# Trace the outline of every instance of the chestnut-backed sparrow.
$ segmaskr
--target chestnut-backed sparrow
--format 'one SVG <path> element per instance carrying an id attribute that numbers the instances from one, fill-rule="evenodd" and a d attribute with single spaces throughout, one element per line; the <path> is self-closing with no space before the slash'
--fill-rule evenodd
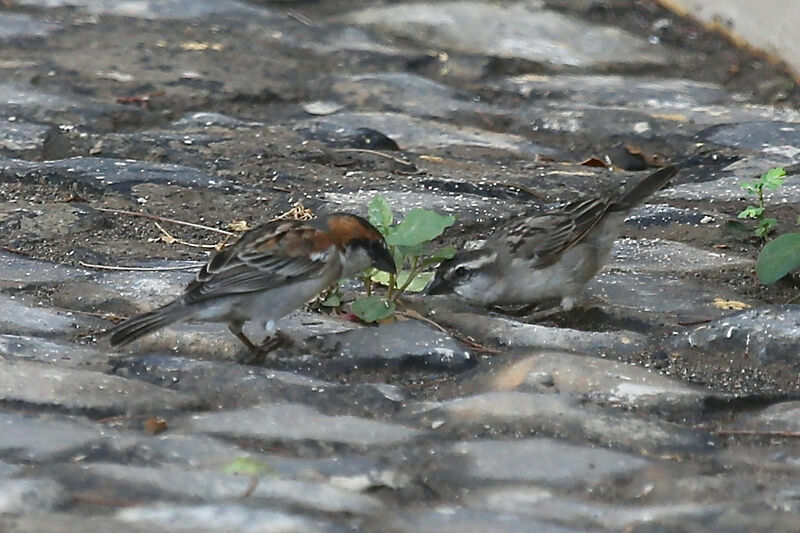
<path id="1" fill-rule="evenodd" d="M 244 322 L 258 321 L 269 337 L 275 333 L 275 321 L 311 300 L 337 280 L 350 277 L 371 266 L 390 272 L 395 272 L 394 261 L 381 234 L 365 219 L 351 214 L 335 213 L 309 221 L 273 221 L 248 231 L 233 244 L 216 253 L 202 268 L 178 299 L 154 311 L 134 317 L 111 329 L 110 343 L 114 346 L 126 344 L 175 322 L 185 320 L 204 322 L 226 322 L 231 331 L 254 353 L 260 351 L 243 332 Z"/>
<path id="2" fill-rule="evenodd" d="M 608 261 L 614 241 L 618 238 L 624 220 L 632 209 L 661 187 L 677 173 L 676 169 L 670 166 L 653 173 L 615 199 L 599 198 L 573 202 L 551 212 L 513 220 L 494 232 L 480 249 L 460 253 L 440 265 L 426 293 L 431 294 L 454 293 L 467 301 L 485 306 L 505 306 L 530 305 L 557 298 L 561 300 L 561 308 L 566 311 L 574 307 L 578 298 L 588 283 Z"/>

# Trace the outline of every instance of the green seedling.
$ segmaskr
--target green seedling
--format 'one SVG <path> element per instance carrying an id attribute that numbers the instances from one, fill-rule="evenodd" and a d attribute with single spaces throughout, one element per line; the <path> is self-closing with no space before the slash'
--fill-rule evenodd
<path id="1" fill-rule="evenodd" d="M 395 312 L 397 299 L 403 294 L 409 292 L 422 292 L 434 274 L 431 267 L 454 256 L 457 251 L 450 247 L 432 250 L 430 246 L 432 241 L 438 237 L 455 222 L 455 217 L 424 209 L 413 209 L 398 223 L 394 225 L 394 213 L 385 198 L 378 196 L 370 202 L 368 210 L 369 221 L 383 234 L 397 266 L 397 274 L 391 274 L 371 268 L 361 276 L 366 288 L 367 296 L 352 303 L 352 312 L 366 322 L 373 322 L 392 316 Z M 385 287 L 385 293 L 381 295 L 373 294 L 377 285 Z"/>
<path id="2" fill-rule="evenodd" d="M 777 189 L 784 183 L 786 172 L 783 168 L 772 168 L 760 176 L 759 179 L 751 183 L 746 183 L 741 186 L 748 192 L 758 198 L 758 205 L 749 205 L 737 215 L 739 219 L 751 219 L 756 220 L 757 225 L 754 231 L 755 235 L 764 239 L 772 232 L 777 224 L 777 219 L 766 216 L 766 206 L 764 200 L 764 189 L 773 190 Z"/>

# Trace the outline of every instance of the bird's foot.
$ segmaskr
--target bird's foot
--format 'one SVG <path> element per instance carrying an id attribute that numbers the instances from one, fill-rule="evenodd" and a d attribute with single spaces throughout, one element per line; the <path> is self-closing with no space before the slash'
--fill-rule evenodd
<path id="1" fill-rule="evenodd" d="M 268 356 L 278 350 L 287 351 L 292 354 L 307 350 L 306 344 L 279 331 L 268 337 L 259 345 L 253 345 L 249 352 L 240 357 L 237 361 L 241 364 L 260 366 L 264 365 Z"/>

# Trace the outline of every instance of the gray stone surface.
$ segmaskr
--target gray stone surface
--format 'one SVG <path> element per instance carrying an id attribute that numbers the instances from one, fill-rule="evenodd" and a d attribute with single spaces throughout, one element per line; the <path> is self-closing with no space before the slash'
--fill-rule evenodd
<path id="1" fill-rule="evenodd" d="M 630 331 L 612 331 L 608 332 L 582 331 L 575 329 L 555 327 L 527 323 L 504 317 L 483 316 L 470 312 L 453 312 L 452 307 L 459 304 L 448 302 L 445 308 L 437 312 L 437 320 L 460 331 L 468 331 L 490 343 L 504 347 L 515 348 L 523 347 L 547 349 L 559 349 L 604 356 L 641 353 L 646 350 L 650 340 L 640 334 Z"/>
<path id="2" fill-rule="evenodd" d="M 271 501 L 308 509 L 334 513 L 370 514 L 380 510 L 381 504 L 373 497 L 323 483 L 285 480 L 268 475 L 255 478 L 255 487 L 250 487 L 254 481 L 251 476 L 203 470 L 189 471 L 172 467 L 157 468 L 101 463 L 94 463 L 65 469 L 61 473 L 61 478 L 82 479 L 86 485 L 101 487 L 119 487 L 120 491 L 145 494 L 145 500 L 156 500 L 168 494 L 178 500 L 212 502 L 236 501 L 246 498 L 262 503 Z"/>
<path id="3" fill-rule="evenodd" d="M 6 41 L 17 38 L 24 37 L 43 37 L 58 29 L 59 25 L 42 21 L 25 14 L 7 13 L 0 13 L 0 41 Z"/>
<path id="4" fill-rule="evenodd" d="M 257 10 L 235 0 L 162 0 L 155 2 L 148 0 L 137 0 L 127 1 L 121 4 L 113 0 L 19 0 L 18 4 L 50 8 L 54 7 L 69 6 L 78 7 L 90 13 L 97 14 L 110 14 L 121 16 L 149 19 L 188 19 L 230 13 L 255 14 Z"/>
<path id="5" fill-rule="evenodd" d="M 611 63 L 665 62 L 667 55 L 664 51 L 620 30 L 608 27 L 587 25 L 570 17 L 547 10 L 537 9 L 538 5 L 519 3 L 504 7 L 484 4 L 479 2 L 460 1 L 429 5 L 422 3 L 370 8 L 348 15 L 347 19 L 359 24 L 368 25 L 417 41 L 421 44 L 468 53 L 511 58 L 518 58 L 560 65 L 583 67 Z"/>
<path id="6" fill-rule="evenodd" d="M 0 514 L 16 514 L 39 513 L 52 510 L 63 505 L 67 502 L 67 496 L 59 485 L 53 481 L 46 479 L 10 479 L 0 480 Z"/>
<path id="7" fill-rule="evenodd" d="M 370 112 L 350 113 L 342 112 L 301 123 L 301 127 L 310 128 L 314 130 L 331 130 L 341 133 L 365 127 L 380 131 L 394 140 L 402 149 L 425 154 L 432 150 L 456 146 L 476 147 L 507 151 L 524 155 L 542 154 L 547 155 L 555 153 L 552 148 L 532 143 L 518 135 L 498 133 L 472 127 L 455 127 L 442 122 L 424 120 L 399 113 L 385 112 Z"/>
<path id="8" fill-rule="evenodd" d="M 800 385 L 795 307 L 768 306 L 797 296 L 792 277 L 767 287 L 755 285 L 751 270 L 760 245 L 735 215 L 751 201 L 740 185 L 777 165 L 790 171 L 786 184 L 764 198 L 786 232 L 800 211 L 797 90 L 786 71 L 651 2 L 538 0 L 259 1 L 227 0 L 0 0 L 0 420 L 0 531 L 9 533 L 282 532 L 637 532 L 797 531 L 800 455 L 794 442 Z M 103 333 L 118 319 L 154 309 L 178 296 L 224 237 L 203 227 L 236 230 L 280 217 L 342 211 L 363 215 L 376 195 L 386 198 L 397 218 L 417 207 L 455 215 L 457 222 L 432 244 L 470 249 L 506 221 L 584 198 L 610 194 L 670 161 L 680 168 L 670 185 L 630 212 L 608 265 L 590 283 L 581 306 L 571 310 L 482 309 L 448 297 L 406 296 L 397 302 L 408 321 L 378 326 L 362 324 L 351 313 L 351 302 L 364 292 L 358 279 L 339 285 L 344 305 L 331 309 L 315 301 L 278 321 L 278 330 L 291 339 L 260 359 L 252 357 L 224 324 L 178 323 L 118 350 Z M 151 214 L 177 240 L 167 243 L 150 218 L 127 213 Z M 248 322 L 245 332 L 258 343 L 266 332 Z"/>
<path id="9" fill-rule="evenodd" d="M 410 441 L 422 435 L 420 431 L 409 427 L 351 416 L 326 416 L 315 410 L 302 405 L 284 404 L 272 404 L 243 410 L 194 415 L 184 422 L 185 429 L 216 435 L 250 438 L 268 441 L 280 441 L 287 442 L 310 439 L 326 442 L 339 443 L 363 447 L 392 445 Z"/>
<path id="10" fill-rule="evenodd" d="M 637 366 L 599 358 L 562 352 L 545 351 L 535 352 L 521 350 L 502 357 L 493 357 L 491 362 L 465 376 L 459 387 L 464 392 L 503 390 L 513 390 L 539 392 L 554 392 L 575 395 L 600 404 L 618 406 L 633 410 L 648 409 L 683 414 L 699 414 L 703 410 L 705 401 L 715 396 L 707 390 L 690 386 Z"/>
<path id="11" fill-rule="evenodd" d="M 23 361 L 8 362 L 0 360 L 0 397 L 3 401 L 54 407 L 73 412 L 86 411 L 105 415 L 122 413 L 149 414 L 160 411 L 183 410 L 200 404 L 199 400 L 189 395 L 160 388 L 144 383 L 95 372 L 57 367 L 52 365 Z"/>
<path id="12" fill-rule="evenodd" d="M 778 361 L 789 362 L 796 361 L 800 348 L 800 305 L 773 305 L 742 311 L 706 324 L 698 326 L 672 339 L 669 344 L 671 349 L 719 354 L 734 353 L 741 353 L 751 362 L 757 365 L 763 365 Z"/>
<path id="13" fill-rule="evenodd" d="M 93 445 L 102 441 L 103 433 L 102 428 L 89 423 L 52 416 L 43 416 L 37 417 L 14 414 L 0 413 L 0 427 L 3 437 L 0 443 L 0 448 L 7 460 L 30 461 L 38 462 L 61 458 L 68 458 L 72 455 L 80 455 Z"/>
<path id="14" fill-rule="evenodd" d="M 576 440 L 586 440 L 608 446 L 630 450 L 643 455 L 677 452 L 698 452 L 706 450 L 711 437 L 701 432 L 691 433 L 680 426 L 646 420 L 617 410 L 600 408 L 584 405 L 572 395 L 560 394 L 541 394 L 499 391 L 464 397 L 434 405 L 426 405 L 426 411 L 420 414 L 420 423 L 425 427 L 432 427 L 438 434 L 456 433 L 466 430 L 480 431 L 489 426 L 495 431 L 504 431 L 512 433 L 532 433 Z M 559 390 L 554 384 L 549 390 Z"/>
<path id="15" fill-rule="evenodd" d="M 683 107 L 716 104 L 726 101 L 730 98 L 723 88 L 717 85 L 682 79 L 638 76 L 566 74 L 559 75 L 527 74 L 507 78 L 498 84 L 499 88 L 517 92 L 529 98 L 568 99 L 577 103 L 590 102 L 596 104 L 613 106 L 618 105 L 625 106 L 636 105 L 652 107 Z"/>
<path id="16" fill-rule="evenodd" d="M 172 531 L 215 531 L 253 533 L 301 533 L 310 531 L 329 532 L 343 531 L 337 527 L 321 522 L 310 517 L 267 509 L 255 509 L 248 506 L 231 504 L 221 505 L 175 505 L 143 506 L 119 511 L 115 518 L 124 523 L 139 526 L 151 531 L 155 528 L 161 528 Z"/>
<path id="17" fill-rule="evenodd" d="M 641 472 L 648 467 L 649 462 L 638 457 L 600 448 L 581 447 L 550 439 L 536 438 L 511 441 L 477 441 L 457 443 L 452 446 L 450 451 L 464 460 L 465 466 L 463 475 L 468 478 L 501 481 L 527 482 L 563 489 L 580 487 L 591 488 L 613 484 Z"/>
<path id="18" fill-rule="evenodd" d="M 337 333 L 321 337 L 320 342 L 323 349 L 334 354 L 336 358 L 344 358 L 350 364 L 362 366 L 423 366 L 433 368 L 458 368 L 466 366 L 472 366 L 474 362 L 470 353 L 449 336 L 419 321 L 410 320 L 400 322 L 380 328 L 361 328 L 342 333 Z"/>
<path id="19" fill-rule="evenodd" d="M 189 187 L 205 187 L 223 190 L 229 189 L 234 185 L 223 179 L 214 178 L 200 171 L 179 165 L 152 163 L 130 160 L 122 160 L 82 157 L 37 163 L 13 159 L 0 159 L 0 180 L 19 180 L 30 179 L 34 176 L 41 176 L 56 183 L 77 184 L 92 190 L 102 190 L 106 188 L 117 187 L 123 190 L 129 190 L 132 186 L 142 183 L 159 183 Z"/>
<path id="20" fill-rule="evenodd" d="M 17 152 L 25 152 L 38 150 L 42 149 L 49 133 L 52 127 L 20 121 L 0 120 L 0 151 Z"/>

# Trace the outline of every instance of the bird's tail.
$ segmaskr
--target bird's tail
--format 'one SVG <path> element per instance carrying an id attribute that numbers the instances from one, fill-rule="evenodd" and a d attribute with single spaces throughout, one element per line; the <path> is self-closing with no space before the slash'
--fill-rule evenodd
<path id="1" fill-rule="evenodd" d="M 188 315 L 190 311 L 187 306 L 179 302 L 174 302 L 154 311 L 133 317 L 121 323 L 109 331 L 110 335 L 110 345 L 115 346 L 124 345 L 136 340 L 166 326 L 178 321 Z"/>
<path id="2" fill-rule="evenodd" d="M 626 192 L 610 206 L 610 210 L 615 211 L 631 209 L 642 202 L 648 197 L 659 189 L 677 173 L 677 168 L 673 166 L 668 166 L 657 171 L 645 178 Z"/>

